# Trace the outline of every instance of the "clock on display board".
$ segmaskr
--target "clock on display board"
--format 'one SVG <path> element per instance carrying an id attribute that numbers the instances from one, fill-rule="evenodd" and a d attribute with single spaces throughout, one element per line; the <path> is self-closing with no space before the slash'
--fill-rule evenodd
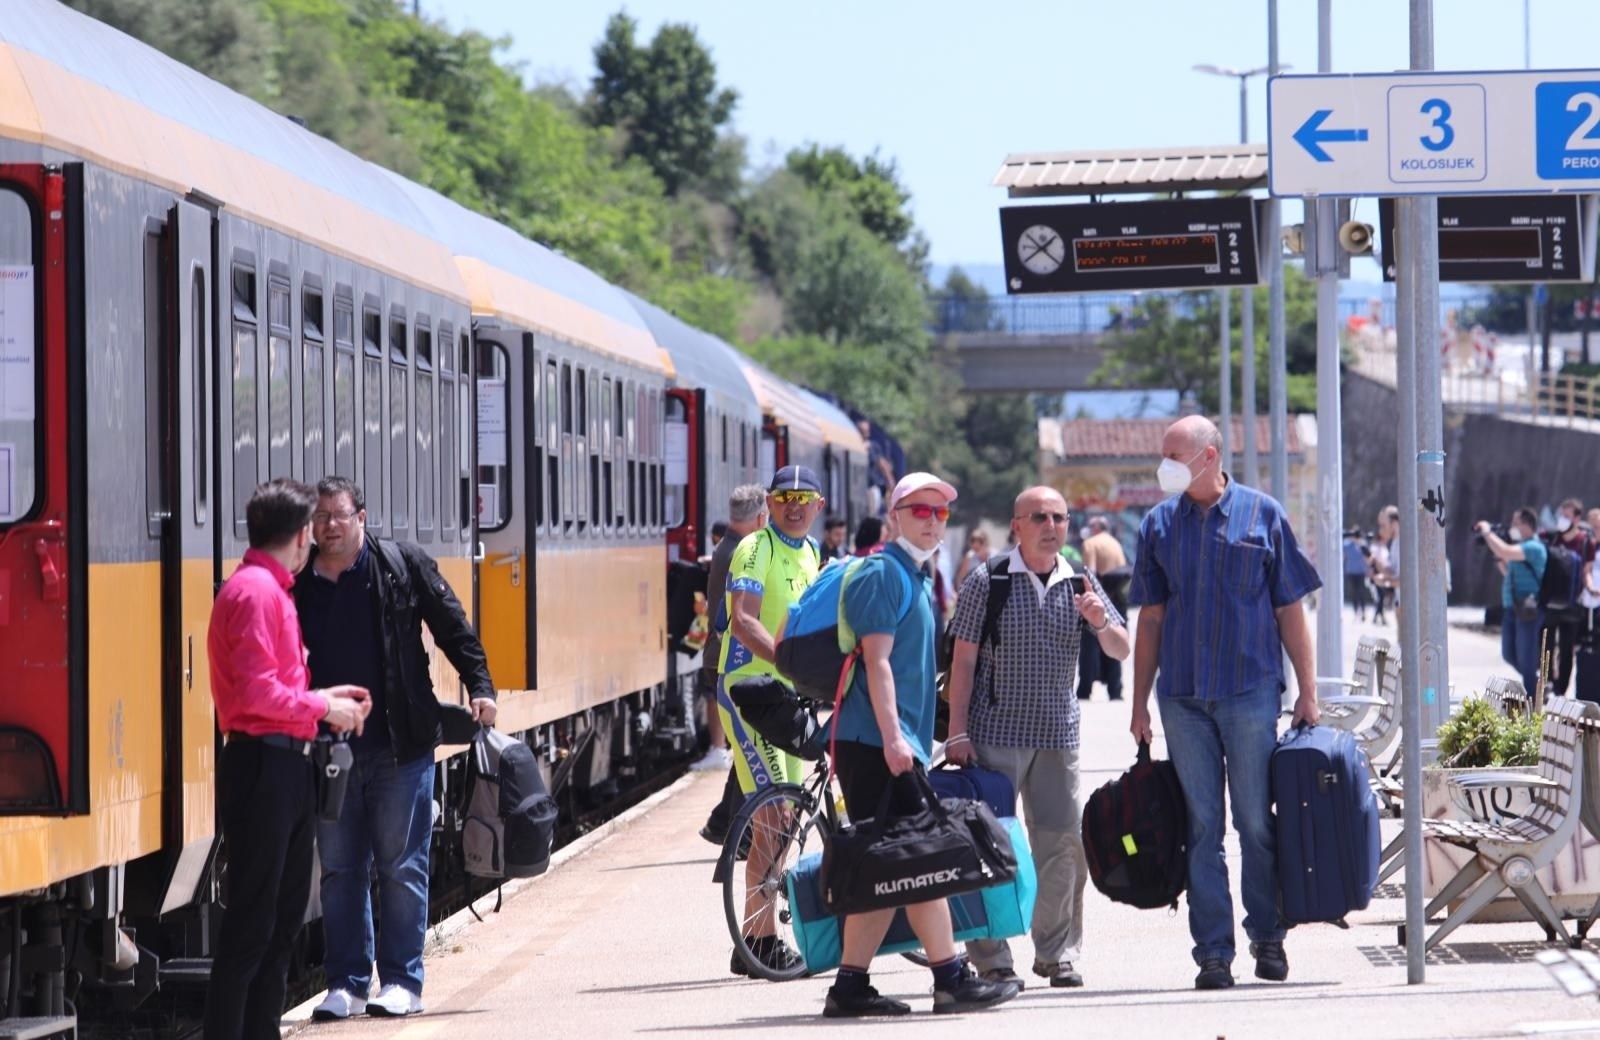
<path id="1" fill-rule="evenodd" d="M 1017 246 L 1018 258 L 1027 269 L 1035 274 L 1046 275 L 1054 272 L 1061 267 L 1066 255 L 1066 245 L 1061 235 L 1054 228 L 1040 224 L 1027 227 L 1019 237 Z"/>

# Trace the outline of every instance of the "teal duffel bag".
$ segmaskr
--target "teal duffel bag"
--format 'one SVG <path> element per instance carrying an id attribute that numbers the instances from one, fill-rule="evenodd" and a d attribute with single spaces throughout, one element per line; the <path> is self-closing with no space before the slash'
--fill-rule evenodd
<path id="1" fill-rule="evenodd" d="M 1016 852 L 1017 870 L 1014 879 L 987 888 L 949 898 L 954 936 L 958 942 L 976 939 L 1003 939 L 1025 934 L 1029 930 L 1037 891 L 1037 875 L 1021 820 L 1008 816 L 1001 819 Z M 826 911 L 822 897 L 821 874 L 822 856 L 820 852 L 803 855 L 786 879 L 796 941 L 809 973 L 814 974 L 837 968 L 842 955 L 841 919 Z M 898 910 L 878 954 L 894 954 L 921 948 L 903 911 Z"/>

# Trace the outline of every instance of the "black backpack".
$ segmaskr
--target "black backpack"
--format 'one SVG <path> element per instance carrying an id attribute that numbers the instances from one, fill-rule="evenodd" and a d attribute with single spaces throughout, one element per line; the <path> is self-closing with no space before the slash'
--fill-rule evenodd
<path id="1" fill-rule="evenodd" d="M 535 752 L 526 743 L 488 728 L 481 728 L 474 737 L 469 757 L 462 841 L 465 872 L 469 874 L 498 880 L 536 876 L 548 870 L 558 814 L 556 803 L 548 794 Z"/>
<path id="2" fill-rule="evenodd" d="M 1546 565 L 1539 584 L 1537 599 L 1540 606 L 1550 610 L 1560 611 L 1577 604 L 1582 590 L 1583 554 L 1569 547 L 1558 538 L 1548 543 Z"/>
<path id="3" fill-rule="evenodd" d="M 999 620 L 1009 599 L 1012 586 L 1010 571 L 1010 553 L 991 557 L 985 564 L 988 581 L 986 604 L 978 645 L 980 649 L 985 645 L 999 647 Z M 953 661 L 955 638 L 952 629 L 946 628 L 938 649 L 937 667 L 939 672 L 947 674 Z M 991 668 L 988 695 L 992 704 L 995 700 L 994 672 Z"/>
<path id="4" fill-rule="evenodd" d="M 1140 743 L 1136 763 L 1122 775 L 1094 791 L 1085 805 L 1082 818 L 1082 837 L 1091 879 L 1098 890 L 1111 899 L 1140 908 L 1175 907 L 1187 880 L 1187 810 L 1176 770 L 1169 760 L 1152 760 L 1147 743 Z"/>

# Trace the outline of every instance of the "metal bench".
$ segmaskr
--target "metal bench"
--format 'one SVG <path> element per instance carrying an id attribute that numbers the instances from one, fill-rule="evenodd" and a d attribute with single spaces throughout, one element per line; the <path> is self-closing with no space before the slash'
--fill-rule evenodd
<path id="1" fill-rule="evenodd" d="M 1518 678 L 1502 676 L 1493 676 L 1486 681 L 1484 695 L 1495 709 L 1497 713 L 1508 717 L 1533 714 L 1535 710 L 1530 696 Z"/>
<path id="2" fill-rule="evenodd" d="M 1570 842 L 1580 822 L 1585 780 L 1585 719 L 1600 719 L 1600 706 L 1559 697 L 1545 707 L 1537 775 L 1488 770 L 1450 779 L 1465 790 L 1493 786 L 1529 786 L 1533 808 L 1521 818 L 1503 822 L 1468 820 L 1424 819 L 1422 823 L 1424 839 L 1468 849 L 1474 855 L 1426 906 L 1425 917 L 1431 917 L 1456 899 L 1462 900 L 1425 942 L 1430 950 L 1462 924 L 1468 921 L 1508 888 L 1544 928 L 1548 937 L 1570 940 L 1559 913 L 1536 876 Z"/>
<path id="3" fill-rule="evenodd" d="M 1358 640 L 1351 674 L 1348 678 L 1318 676 L 1315 680 L 1319 691 L 1318 704 L 1323 723 L 1337 728 L 1354 731 L 1366 720 L 1371 710 L 1384 706 L 1379 684 L 1383 659 L 1391 653 L 1391 645 L 1386 638 L 1367 635 Z M 1341 691 L 1323 696 L 1325 688 Z"/>

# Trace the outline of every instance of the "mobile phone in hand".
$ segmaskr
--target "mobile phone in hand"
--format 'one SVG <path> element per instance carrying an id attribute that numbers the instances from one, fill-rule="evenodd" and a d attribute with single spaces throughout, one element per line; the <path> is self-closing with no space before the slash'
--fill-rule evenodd
<path id="1" fill-rule="evenodd" d="M 1087 592 L 1085 576 L 1080 575 L 1070 575 L 1068 578 L 1069 585 L 1074 595 L 1079 596 L 1083 595 Z"/>

